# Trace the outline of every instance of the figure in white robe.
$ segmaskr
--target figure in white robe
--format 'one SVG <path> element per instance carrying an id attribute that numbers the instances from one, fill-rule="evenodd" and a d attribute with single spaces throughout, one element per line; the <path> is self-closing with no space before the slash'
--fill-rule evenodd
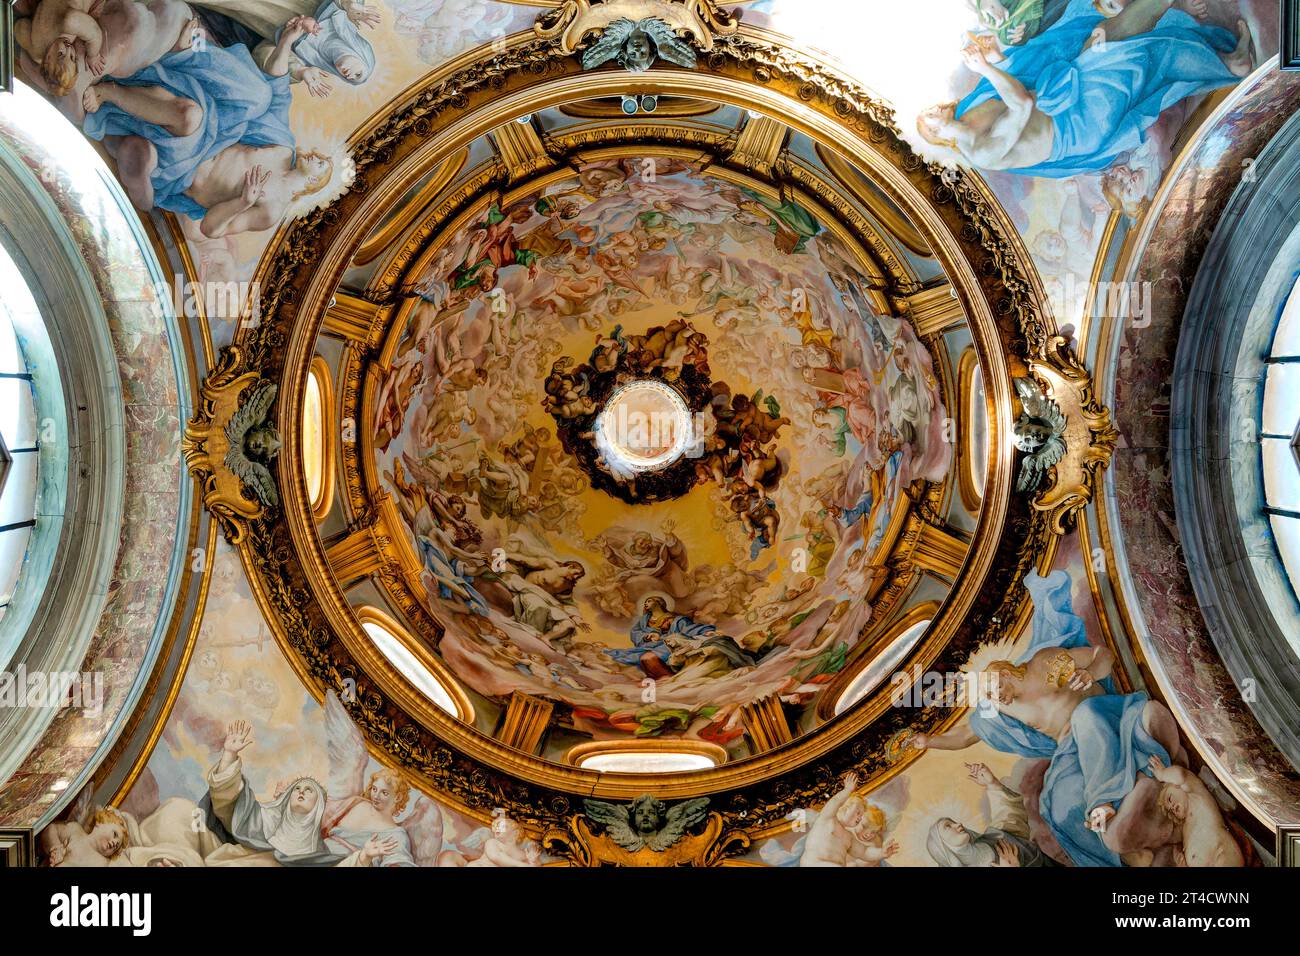
<path id="1" fill-rule="evenodd" d="M 200 805 L 206 813 L 206 828 L 225 843 L 205 858 L 208 865 L 314 866 L 371 866 L 396 848 L 396 841 L 373 835 L 360 849 L 345 854 L 328 848 L 320 830 L 326 807 L 325 789 L 311 777 L 300 777 L 269 801 L 258 801 L 243 774 L 240 752 L 253 742 L 251 725 L 237 720 L 228 730 L 219 761 L 207 773 L 209 792 Z"/>

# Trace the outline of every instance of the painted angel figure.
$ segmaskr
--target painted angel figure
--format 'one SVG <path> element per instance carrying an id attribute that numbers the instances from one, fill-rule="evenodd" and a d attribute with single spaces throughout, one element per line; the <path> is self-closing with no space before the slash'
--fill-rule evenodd
<path id="1" fill-rule="evenodd" d="M 93 788 L 87 785 L 73 803 L 57 820 L 42 830 L 38 838 L 39 853 L 43 862 L 50 866 L 99 867 L 113 865 L 130 842 L 127 821 L 118 811 L 110 807 L 96 807 L 91 800 Z"/>
<path id="2" fill-rule="evenodd" d="M 1024 410 L 1013 426 L 1013 442 L 1018 449 L 1026 453 L 1016 485 L 1016 492 L 1032 491 L 1037 489 L 1045 472 L 1060 461 L 1067 449 L 1063 436 L 1066 426 L 1066 419 L 1055 402 L 1049 399 L 1035 382 L 1027 378 L 1017 378 L 1015 386 Z"/>
<path id="3" fill-rule="evenodd" d="M 612 60 L 628 71 L 634 73 L 646 72 L 659 57 L 683 67 L 694 68 L 697 62 L 696 54 L 692 47 L 675 33 L 669 24 L 659 18 L 647 17 L 636 21 L 626 18 L 617 19 L 610 24 L 601 37 L 584 52 L 582 62 L 584 69 L 591 69 Z"/>
<path id="4" fill-rule="evenodd" d="M 842 788 L 829 799 L 813 820 L 803 844 L 798 863 L 799 867 L 878 867 L 900 851 L 896 840 L 886 840 L 888 817 L 884 808 L 856 794 L 858 777 L 856 773 L 845 774 Z"/>
<path id="5" fill-rule="evenodd" d="M 54 867 L 196 867 L 205 865 L 202 851 L 211 849 L 193 829 L 195 804 L 175 798 L 164 802 L 151 816 L 139 821 L 130 814 L 115 807 L 96 805 L 93 801 L 94 786 L 88 783 L 69 807 L 37 836 L 42 863 Z M 167 823 L 176 820 L 183 821 L 183 828 L 169 827 Z"/>
<path id="6" fill-rule="evenodd" d="M 385 768 L 366 775 L 370 758 L 363 739 L 334 692 L 329 690 L 324 703 L 327 748 L 330 768 L 327 793 L 337 795 L 327 800 L 321 826 L 327 846 L 335 853 L 346 854 L 355 852 L 377 837 L 389 848 L 375 865 L 384 866 L 436 866 L 443 846 L 443 819 L 438 807 L 430 800 L 417 795 L 413 809 L 399 822 L 396 818 L 403 813 L 412 797 L 409 785 L 399 774 Z"/>

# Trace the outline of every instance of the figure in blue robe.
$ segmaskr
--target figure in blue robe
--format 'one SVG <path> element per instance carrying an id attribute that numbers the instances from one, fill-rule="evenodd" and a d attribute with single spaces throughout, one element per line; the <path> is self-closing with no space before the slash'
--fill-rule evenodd
<path id="1" fill-rule="evenodd" d="M 972 732 L 995 750 L 1030 758 L 1050 760 L 1039 801 L 1039 811 L 1067 856 L 1078 866 L 1121 866 L 1120 856 L 1105 845 L 1100 834 L 1086 827 L 1087 814 L 1102 804 L 1117 805 L 1132 790 L 1137 773 L 1148 773 L 1147 762 L 1153 754 L 1169 765 L 1169 752 L 1147 732 L 1142 722 L 1148 698 L 1144 692 L 1119 695 L 1110 677 L 1096 682 L 1106 693 L 1081 700 L 1071 715 L 1069 732 L 1059 742 L 1013 717 L 989 708 L 977 708 L 968 719 Z M 1029 648 L 1013 663 L 1021 666 L 1046 647 L 1067 649 L 1088 646 L 1084 622 L 1071 609 L 1071 577 L 1059 569 L 1044 578 L 1033 574 L 1025 581 L 1035 607 Z"/>
<path id="2" fill-rule="evenodd" d="M 281 146 L 294 151 L 295 141 L 289 127 L 289 77 L 270 77 L 261 70 L 243 44 L 226 48 L 207 43 L 171 53 L 127 78 L 114 81 L 123 86 L 155 86 L 201 107 L 203 120 L 198 130 L 187 136 L 177 136 L 157 124 L 142 119 L 111 103 L 103 103 L 96 112 L 86 114 L 83 126 L 85 134 L 96 141 L 111 137 L 140 137 L 154 145 L 158 161 L 151 175 L 155 206 L 199 220 L 208 210 L 186 195 L 200 165 L 236 143 L 254 147 Z"/>
<path id="3" fill-rule="evenodd" d="M 606 649 L 605 653 L 621 663 L 636 666 L 640 665 L 642 657 L 648 653 L 658 657 L 666 666 L 672 651 L 663 638 L 669 635 L 678 635 L 696 639 L 706 639 L 718 633 L 713 625 L 698 623 L 684 615 L 672 615 L 670 623 L 664 623 L 667 607 L 663 600 L 652 596 L 645 601 L 643 614 L 632 626 L 630 634 L 633 647 L 629 649 Z"/>
<path id="4" fill-rule="evenodd" d="M 469 610 L 480 616 L 488 616 L 488 609 L 486 601 L 473 585 L 473 578 L 468 572 L 463 562 L 457 557 L 449 556 L 429 538 L 420 535 L 418 542 L 422 558 L 426 568 L 437 583 L 439 597 L 444 600 L 459 600 L 466 605 Z M 445 582 L 453 581 L 467 593 L 468 597 L 457 593 Z"/>
<path id="5" fill-rule="evenodd" d="M 840 523 L 849 528 L 871 514 L 875 502 L 874 493 L 870 485 L 868 485 L 858 503 L 851 508 L 843 510 L 839 517 Z M 901 465 L 902 450 L 891 453 L 885 464 L 886 480 L 885 485 L 886 489 L 891 488 Z M 874 550 L 883 535 L 885 529 L 884 522 L 877 520 L 871 528 L 865 529 L 865 544 L 869 552 Z"/>
<path id="6" fill-rule="evenodd" d="M 380 830 L 354 830 L 337 827 L 330 830 L 324 841 L 329 851 L 342 857 L 359 852 L 373 836 L 384 840 L 395 840 L 397 846 L 377 860 L 374 865 L 386 867 L 414 867 L 418 865 L 413 857 L 410 837 L 405 828 L 399 825 Z"/>
<path id="7" fill-rule="evenodd" d="M 1090 35 L 1104 19 L 1087 0 L 1075 0 L 1053 27 L 1021 46 L 1008 49 L 1006 59 L 994 66 L 1017 79 L 1035 98 L 1036 108 L 1052 120 L 1054 134 L 1051 154 L 1043 163 L 1007 171 L 1046 178 L 1064 178 L 1108 168 L 1122 154 L 1143 144 L 1146 132 L 1164 110 L 1189 97 L 1240 82 L 1219 56 L 1237 48 L 1237 37 L 1221 27 L 1202 24 L 1183 11 L 1169 9 L 1149 32 L 1084 48 Z M 983 79 L 956 107 L 956 118 L 998 94 L 987 79 Z"/>

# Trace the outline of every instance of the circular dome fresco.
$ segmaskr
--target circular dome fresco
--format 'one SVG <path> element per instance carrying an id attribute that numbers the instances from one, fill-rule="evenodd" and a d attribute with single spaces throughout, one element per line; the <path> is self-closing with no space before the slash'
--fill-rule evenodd
<path id="1" fill-rule="evenodd" d="M 274 479 L 257 504 L 230 500 L 226 523 L 290 661 L 315 694 L 336 693 L 369 742 L 449 801 L 485 818 L 498 805 L 537 828 L 563 824 L 580 798 L 707 795 L 751 826 L 779 826 L 788 810 L 827 799 L 845 772 L 883 781 L 911 758 L 910 734 L 939 732 L 962 712 L 896 696 L 899 675 L 958 671 L 978 646 L 1024 622 L 1024 577 L 1048 550 L 1062 515 L 1084 498 L 1065 482 L 1041 502 L 1013 494 L 1015 379 L 1048 373 L 1056 331 L 1011 225 L 978 178 L 925 165 L 902 141 L 889 111 L 823 65 L 800 60 L 743 27 L 695 69 L 661 67 L 644 76 L 584 68 L 550 39 L 516 39 L 487 72 L 452 64 L 411 91 L 356 136 L 354 188 L 281 234 L 262 262 L 260 320 L 244 327 L 210 383 L 215 426 L 240 405 L 243 422 L 270 415 L 279 443 L 245 448 Z M 658 96 L 654 115 L 623 115 L 625 95 Z M 958 399 L 977 369 L 983 400 Z"/>
<path id="2" fill-rule="evenodd" d="M 396 505 L 418 578 L 415 596 L 442 634 L 421 632 L 458 682 L 485 698 L 504 702 L 517 692 L 552 703 L 558 730 L 547 742 L 556 757 L 579 739 L 700 739 L 748 755 L 743 708 L 772 698 L 798 733 L 816 723 L 811 706 L 859 651 L 864 635 L 901 597 L 882 593 L 904 522 L 917 500 L 940 500 L 953 465 L 953 413 L 945 396 L 946 363 L 919 339 L 913 323 L 872 303 L 870 265 L 806 206 L 678 158 L 645 151 L 591 162 L 508 201 L 488 201 L 430 249 L 387 365 L 377 373 L 365 417 L 378 484 Z"/>

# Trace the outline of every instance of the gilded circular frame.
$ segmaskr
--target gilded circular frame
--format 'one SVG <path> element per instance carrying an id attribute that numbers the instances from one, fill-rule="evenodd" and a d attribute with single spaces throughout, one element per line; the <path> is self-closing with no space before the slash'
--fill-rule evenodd
<path id="1" fill-rule="evenodd" d="M 905 767 L 915 754 L 900 745 L 911 731 L 935 732 L 961 718 L 963 710 L 892 708 L 886 688 L 809 736 L 743 761 L 689 774 L 618 775 L 617 779 L 545 761 L 506 747 L 440 711 L 393 673 L 371 673 L 359 665 L 360 624 L 330 571 L 308 506 L 295 419 L 324 313 L 353 255 L 390 205 L 437 162 L 518 115 L 577 99 L 654 91 L 676 96 L 697 95 L 770 115 L 821 142 L 831 142 L 899 206 L 929 243 L 964 308 L 985 379 L 990 455 L 974 544 L 950 594 L 906 666 L 956 671 L 979 644 L 1007 633 L 1025 609 L 1024 577 L 1053 545 L 1049 516 L 1010 491 L 1015 454 L 1007 435 L 1013 415 L 1013 378 L 1027 373 L 1026 360 L 1044 357 L 1056 329 L 1039 282 L 1015 230 L 982 181 L 971 174 L 946 175 L 919 159 L 901 138 L 889 109 L 823 62 L 793 50 L 767 32 L 743 26 L 737 34 L 719 38 L 697 71 L 661 67 L 635 76 L 615 70 L 587 72 L 554 41 L 517 36 L 499 52 L 473 51 L 432 75 L 361 129 L 352 141 L 357 176 L 352 189 L 333 204 L 279 230 L 256 274 L 263 293 L 259 326 L 241 332 L 231 358 L 238 369 L 280 384 L 278 419 L 284 446 L 275 468 L 284 506 L 252 519 L 239 546 L 254 592 L 289 660 L 314 696 L 356 681 L 349 712 L 382 759 L 406 768 L 428 791 L 482 819 L 499 807 L 531 829 L 561 824 L 585 795 L 626 798 L 650 791 L 666 799 L 708 794 L 729 823 L 757 833 L 781 828 L 787 812 L 825 801 L 848 771 L 877 786 Z"/>
<path id="2" fill-rule="evenodd" d="M 758 175 L 725 166 L 727 136 L 720 133 L 701 138 L 701 130 L 657 124 L 653 127 L 601 127 L 551 136 L 547 150 L 556 163 L 533 176 L 513 179 L 503 188 L 504 171 L 454 191 L 447 200 L 418 218 L 407 239 L 386 255 L 387 263 L 369 282 L 365 295 L 384 315 L 384 326 L 375 349 L 348 348 L 341 362 L 341 417 L 357 422 L 374 422 L 379 375 L 389 368 L 400 344 L 410 306 L 420 299 L 411 289 L 418 284 L 428 263 L 440 252 L 448 235 L 480 216 L 486 201 L 526 195 L 573 169 L 564 165 L 571 161 L 644 156 L 648 153 L 708 161 L 707 174 L 776 196 L 776 189 Z M 386 510 L 376 469 L 373 435 L 363 428 L 344 451 L 345 489 L 351 515 L 379 515 L 379 532 L 387 541 L 395 564 L 377 571 L 372 577 L 402 615 L 421 633 L 441 635 L 444 630 L 421 596 L 420 559 L 405 543 L 406 530 L 390 525 L 396 514 Z M 938 514 L 954 483 L 947 479 L 931 484 L 915 500 L 901 492 L 907 504 L 897 509 L 879 544 L 875 560 L 889 572 L 872 589 L 873 622 L 885 622 L 922 577 L 905 559 L 917 546 L 925 522 L 921 513 Z M 858 256 L 869 260 L 873 277 L 888 287 L 870 292 L 882 303 L 921 289 L 904 265 L 891 255 L 884 241 L 861 224 L 847 226 L 831 221 L 827 205 L 801 188 L 791 188 L 787 193 L 809 210 Z M 951 402 L 957 386 L 946 355 L 941 349 L 935 360 L 947 401 Z M 860 641 L 854 652 L 868 652 L 870 642 Z M 818 181 L 818 190 L 832 188 Z"/>

